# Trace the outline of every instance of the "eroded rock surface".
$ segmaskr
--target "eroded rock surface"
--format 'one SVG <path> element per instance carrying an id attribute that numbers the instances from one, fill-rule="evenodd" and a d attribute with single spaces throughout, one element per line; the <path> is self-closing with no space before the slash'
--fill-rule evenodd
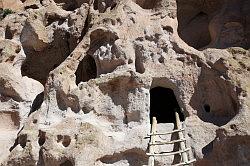
<path id="1" fill-rule="evenodd" d="M 149 140 L 146 136 L 150 133 L 150 122 L 153 114 L 159 119 L 158 132 L 164 132 L 174 130 L 174 111 L 179 111 L 186 127 L 187 144 L 192 150 L 191 156 L 197 159 L 194 165 L 233 165 L 249 165 L 250 103 L 250 54 L 249 50 L 250 32 L 249 13 L 250 3 L 245 0 L 217 1 L 211 0 L 73 0 L 1 0 L 0 8 L 11 8 L 15 13 L 7 15 L 0 23 L 0 165 L 51 166 L 105 166 L 109 165 L 122 166 L 130 165 L 135 166 L 147 165 L 148 159 L 147 153 Z M 156 158 L 155 164 L 159 166 L 177 164 L 182 160 L 179 155 Z M 179 150 L 177 144 L 156 148 L 157 152 Z M 166 141 L 176 139 L 177 135 L 173 134 L 169 136 L 158 138 Z M 152 90 L 161 87 L 163 94 Z"/>

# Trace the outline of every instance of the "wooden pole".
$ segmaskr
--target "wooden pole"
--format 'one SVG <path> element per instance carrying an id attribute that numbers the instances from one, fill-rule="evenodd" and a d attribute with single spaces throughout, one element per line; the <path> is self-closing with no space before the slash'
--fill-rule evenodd
<path id="1" fill-rule="evenodd" d="M 153 145 L 159 145 L 172 144 L 178 143 L 179 142 L 183 142 L 187 140 L 185 139 L 182 140 L 180 139 L 176 140 L 170 141 L 158 141 L 154 143 L 156 144 L 150 144 Z"/>
<path id="2" fill-rule="evenodd" d="M 177 130 L 180 130 L 182 128 L 181 125 L 181 124 L 180 120 L 179 115 L 176 111 L 175 113 L 176 119 Z M 186 152 L 183 152 L 182 154 L 181 152 L 182 160 L 183 162 L 186 163 L 187 163 L 187 164 L 185 164 L 183 165 L 188 165 L 188 162 L 188 156 Z M 180 149 L 183 151 L 187 148 L 186 147 L 185 142 L 180 142 Z M 184 135 L 181 131 L 177 133 L 179 134 L 178 135 L 179 139 L 182 139 L 180 140 L 184 139 Z"/>
<path id="3" fill-rule="evenodd" d="M 153 133 L 149 134 L 148 135 L 148 136 L 155 135 L 165 135 L 174 133 L 182 131 L 184 131 L 184 129 L 179 129 L 181 130 L 174 130 L 169 132 L 161 133 L 151 134 Z"/>
<path id="4" fill-rule="evenodd" d="M 149 146 L 149 152 L 150 154 L 154 154 L 155 153 L 155 149 L 154 145 L 151 144 L 155 144 L 155 138 L 156 136 L 154 135 L 156 132 L 157 122 L 156 117 L 153 117 L 152 121 L 151 132 L 153 134 L 152 136 L 151 134 L 151 138 Z M 154 156 L 150 156 L 148 161 L 148 165 L 150 166 L 154 166 L 155 159 Z"/>
<path id="5" fill-rule="evenodd" d="M 169 156 L 182 153 L 190 150 L 190 148 L 186 148 L 188 149 L 176 151 L 174 152 L 170 152 L 156 153 L 153 154 L 147 153 L 147 155 L 152 156 Z"/>

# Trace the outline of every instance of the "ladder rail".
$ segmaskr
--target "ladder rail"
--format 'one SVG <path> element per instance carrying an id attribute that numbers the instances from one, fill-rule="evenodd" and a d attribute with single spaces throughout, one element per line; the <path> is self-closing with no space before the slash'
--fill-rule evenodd
<path id="1" fill-rule="evenodd" d="M 154 133 L 152 134 L 156 133 L 157 123 L 156 117 L 153 117 L 152 122 L 151 133 Z M 150 166 L 154 166 L 155 159 L 154 156 L 150 156 L 148 161 L 148 165 Z M 154 146 L 150 146 L 149 144 L 149 153 L 154 154 L 155 152 L 155 148 Z M 150 140 L 150 144 L 154 144 L 155 142 L 155 137 L 156 136 L 152 135 Z"/>
<path id="2" fill-rule="evenodd" d="M 180 115 L 176 112 L 175 111 L 176 121 L 177 129 L 181 129 L 181 122 L 179 116 Z M 183 162 L 186 163 L 188 162 L 188 156 L 186 152 L 185 152 L 181 154 Z M 180 149 L 182 150 L 186 149 L 186 147 L 185 142 L 180 142 Z M 179 139 L 184 139 L 184 134 L 182 132 L 178 132 L 178 135 Z"/>

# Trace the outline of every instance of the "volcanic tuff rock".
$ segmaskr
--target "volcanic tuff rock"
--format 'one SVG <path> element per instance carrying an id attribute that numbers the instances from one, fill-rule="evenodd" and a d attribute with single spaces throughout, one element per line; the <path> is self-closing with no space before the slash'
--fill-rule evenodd
<path id="1" fill-rule="evenodd" d="M 0 7 L 6 9 L 10 8 L 15 12 L 0 20 L 0 165 L 51 166 L 99 166 L 112 165 L 123 166 L 127 165 L 136 166 L 146 165 L 148 158 L 146 154 L 149 141 L 146 137 L 150 130 L 150 117 L 153 113 L 152 104 L 152 97 L 156 96 L 157 100 L 165 100 L 158 108 L 164 108 L 166 112 L 171 111 L 171 104 L 168 95 L 162 98 L 152 94 L 155 87 L 164 88 L 174 94 L 176 102 L 183 115 L 186 128 L 187 144 L 192 150 L 192 155 L 197 161 L 194 165 L 220 166 L 225 165 L 248 165 L 250 161 L 250 49 L 250 2 L 245 0 L 84 0 L 0 0 Z M 156 165 L 169 165 L 179 163 L 181 158 L 176 155 L 156 159 Z M 174 129 L 174 123 L 159 123 L 159 131 L 166 132 Z M 167 146 L 160 150 L 176 150 L 176 146 Z M 158 117 L 169 119 L 164 113 Z M 174 136 L 163 138 L 171 140 Z"/>

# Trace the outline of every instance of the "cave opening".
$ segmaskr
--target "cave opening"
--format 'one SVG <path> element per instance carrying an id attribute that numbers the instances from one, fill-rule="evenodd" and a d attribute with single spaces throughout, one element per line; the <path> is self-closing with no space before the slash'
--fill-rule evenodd
<path id="1" fill-rule="evenodd" d="M 26 58 L 23 62 L 21 68 L 21 72 L 22 76 L 26 76 L 30 78 L 34 79 L 38 81 L 42 84 L 45 85 L 47 81 L 50 71 L 54 70 L 57 66 L 61 64 L 70 54 L 73 49 L 71 50 L 69 45 L 70 41 L 70 34 L 60 29 L 55 29 L 54 32 L 53 41 L 44 48 L 40 50 L 35 50 L 33 45 L 35 42 L 27 44 L 25 40 L 21 39 L 23 49 L 26 56 Z M 31 36 L 26 32 L 22 32 L 24 37 L 25 36 Z M 74 44 L 73 48 L 77 47 Z M 26 41 L 32 41 L 32 39 L 28 40 Z M 26 29 L 28 28 L 23 28 Z"/>
<path id="2" fill-rule="evenodd" d="M 181 122 L 182 121 L 184 121 L 184 116 L 177 101 L 174 93 L 172 89 L 160 87 L 155 87 L 150 90 L 150 121 L 152 124 L 152 118 L 155 117 L 156 117 L 157 121 L 157 123 L 175 123 L 175 112 L 177 112 L 179 114 Z"/>
<path id="3" fill-rule="evenodd" d="M 60 5 L 62 9 L 68 11 L 73 11 L 81 6 L 74 0 L 69 1 L 67 0 L 54 0 L 54 1 L 59 7 Z"/>
<path id="4" fill-rule="evenodd" d="M 160 4 L 162 0 L 135 0 L 133 1 L 141 7 L 141 8 L 146 9 L 152 9 L 157 8 Z"/>
<path id="5" fill-rule="evenodd" d="M 7 26 L 5 32 L 5 39 L 11 39 L 9 40 L 13 39 L 13 35 L 9 26 Z"/>
<path id="6" fill-rule="evenodd" d="M 76 82 L 77 86 L 80 82 L 86 82 L 97 77 L 97 71 L 96 64 L 94 59 L 91 55 L 87 54 L 79 64 L 77 70 L 75 74 L 76 76 Z"/>
<path id="7" fill-rule="evenodd" d="M 209 18 L 208 14 L 204 13 L 205 12 L 200 12 L 194 16 L 191 17 L 184 12 L 179 10 L 178 14 L 177 15 L 179 27 L 178 25 L 178 33 L 179 35 L 182 39 L 185 42 L 190 46 L 196 49 L 201 49 L 206 46 L 211 42 L 211 38 L 209 30 Z"/>
<path id="8" fill-rule="evenodd" d="M 207 104 L 204 105 L 204 110 L 209 113 L 210 111 L 210 106 Z"/>
<path id="9" fill-rule="evenodd" d="M 70 160 L 66 160 L 66 161 L 60 164 L 60 166 L 73 166 L 74 165 Z"/>

